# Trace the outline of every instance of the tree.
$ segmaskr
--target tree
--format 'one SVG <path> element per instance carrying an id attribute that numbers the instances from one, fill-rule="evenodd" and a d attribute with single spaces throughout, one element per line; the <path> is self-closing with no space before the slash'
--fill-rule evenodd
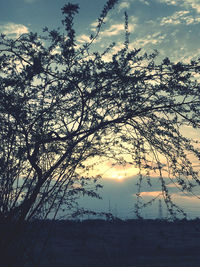
<path id="1" fill-rule="evenodd" d="M 151 171 L 158 171 L 164 198 L 172 215 L 176 206 L 171 200 L 163 174 L 167 171 L 170 179 L 176 182 L 180 189 L 192 192 L 193 187 L 200 184 L 198 173 L 193 167 L 188 152 L 200 160 L 200 151 L 193 142 L 182 134 L 181 130 L 183 126 L 197 128 L 200 124 L 200 89 L 199 80 L 200 61 L 196 60 L 189 63 L 174 63 L 167 58 L 160 62 L 156 61 L 157 52 L 149 55 L 145 54 L 139 49 L 129 50 L 128 17 L 125 13 L 125 39 L 123 49 L 116 53 L 112 53 L 113 44 L 103 52 L 93 52 L 92 46 L 100 31 L 108 12 L 119 1 L 115 0 L 108 0 L 99 18 L 96 30 L 96 34 L 90 37 L 90 41 L 81 47 L 77 47 L 75 31 L 73 27 L 73 19 L 78 10 L 78 5 L 66 4 L 62 10 L 64 16 L 63 25 L 66 31 L 44 29 L 44 37 L 34 33 L 24 34 L 14 40 L 2 35 L 0 41 L 0 64 L 1 68 L 0 87 L 0 214 L 3 221 L 19 223 L 39 217 L 47 218 L 52 211 L 56 217 L 59 209 L 66 207 L 72 209 L 76 199 L 81 194 L 87 194 L 93 197 L 99 197 L 95 189 L 99 187 L 98 183 L 91 188 L 91 182 L 98 180 L 87 173 L 89 159 L 96 157 L 103 158 L 112 158 L 116 163 L 121 164 L 131 163 L 139 168 L 139 190 L 142 179 L 146 179 L 150 182 Z M 112 55 L 111 59 L 105 61 L 105 55 Z"/>

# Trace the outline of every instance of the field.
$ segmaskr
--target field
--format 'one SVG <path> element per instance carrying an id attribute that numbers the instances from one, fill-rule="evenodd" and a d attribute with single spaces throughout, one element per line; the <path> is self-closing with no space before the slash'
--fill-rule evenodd
<path id="1" fill-rule="evenodd" d="M 133 267 L 142 266 L 200 266 L 200 220 L 188 221 L 184 220 L 172 222 L 153 220 L 136 220 L 107 222 L 102 220 L 88 220 L 82 222 L 62 221 L 50 222 L 52 221 L 37 222 L 30 226 L 26 236 L 18 247 L 23 251 L 24 258 L 22 264 L 22 256 L 14 266 L 31 266 L 46 267 L 54 266 L 59 267 L 63 266 L 76 267 L 109 267 L 124 267 L 128 266 Z"/>

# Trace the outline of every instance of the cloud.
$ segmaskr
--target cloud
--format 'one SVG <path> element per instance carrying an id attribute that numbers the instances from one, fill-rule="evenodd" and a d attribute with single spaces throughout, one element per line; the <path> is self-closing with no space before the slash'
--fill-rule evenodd
<path id="1" fill-rule="evenodd" d="M 116 22 L 118 21 L 113 22 L 113 20 L 108 18 L 106 18 L 104 22 L 106 22 L 106 24 L 105 29 L 103 26 L 98 36 L 98 39 L 96 39 L 96 42 L 98 42 L 102 41 L 102 38 L 107 37 L 114 37 L 124 33 L 125 29 L 124 21 L 123 23 Z M 130 33 L 135 31 L 137 24 L 138 18 L 134 16 L 129 16 L 128 30 Z M 98 26 L 98 21 L 95 21 L 90 24 L 91 28 L 89 29 L 93 32 L 95 32 L 97 31 L 96 27 Z M 82 42 L 87 41 L 89 37 L 85 35 L 83 35 L 79 36 L 80 40 L 78 41 Z M 105 43 L 104 41 L 102 47 L 104 47 Z"/>
<path id="2" fill-rule="evenodd" d="M 90 37 L 87 35 L 83 34 L 79 36 L 78 35 L 77 41 L 80 43 L 85 43 L 90 41 Z"/>
<path id="3" fill-rule="evenodd" d="M 124 31 L 124 24 L 114 24 L 112 25 L 107 29 L 101 32 L 101 37 L 109 37 L 118 35 L 122 32 Z M 129 25 L 129 32 L 133 32 L 136 26 L 135 24 L 131 23 Z"/>
<path id="4" fill-rule="evenodd" d="M 198 13 L 200 13 L 200 1 L 198 0 L 183 0 L 181 1 L 179 0 L 180 5 L 181 5 L 187 8 L 191 8 L 197 12 Z"/>
<path id="5" fill-rule="evenodd" d="M 158 33 L 155 33 L 151 35 L 150 34 L 148 35 L 144 38 L 140 38 L 135 41 L 130 44 L 130 48 L 133 49 L 139 47 L 143 47 L 150 44 L 151 45 L 156 45 L 161 43 L 165 40 L 166 36 L 166 34 L 161 34 L 160 32 L 156 32 Z"/>
<path id="6" fill-rule="evenodd" d="M 150 5 L 150 3 L 148 1 L 144 0 L 140 0 L 140 2 L 145 4 L 146 5 Z"/>
<path id="7" fill-rule="evenodd" d="M 189 194 L 185 193 L 185 194 L 181 192 L 179 192 L 175 194 L 172 196 L 178 200 L 179 199 L 183 201 L 187 201 L 198 202 L 199 204 L 200 199 L 200 195 L 194 195 L 196 196 Z"/>
<path id="8" fill-rule="evenodd" d="M 111 25 L 107 30 L 105 30 L 102 32 L 101 33 L 102 36 L 113 36 L 117 35 L 124 30 L 124 24 L 115 24 Z"/>
<path id="9" fill-rule="evenodd" d="M 118 7 L 118 10 L 121 11 L 121 10 L 126 8 L 127 10 L 130 6 L 130 2 L 126 1 L 125 1 L 121 3 L 120 3 Z"/>
<path id="10" fill-rule="evenodd" d="M 102 169 L 104 168 L 105 170 L 102 176 L 106 179 L 113 179 L 117 180 L 121 179 L 130 179 L 130 177 L 133 179 L 137 176 L 138 172 L 138 168 L 134 167 L 134 165 L 128 164 L 114 164 L 110 161 L 106 163 L 105 164 L 105 168 L 103 165 Z"/>
<path id="11" fill-rule="evenodd" d="M 189 13 L 189 11 L 177 11 L 179 12 L 175 12 L 172 16 L 164 17 L 161 21 L 161 25 L 170 24 L 175 24 L 173 25 L 181 24 L 185 15 Z"/>
<path id="12" fill-rule="evenodd" d="M 162 195 L 162 191 L 151 191 L 149 192 L 141 192 L 140 195 L 142 197 L 153 197 L 151 198 L 158 197 L 160 195 L 161 196 Z"/>
<path id="13" fill-rule="evenodd" d="M 199 3 L 196 1 L 191 1 L 191 3 L 190 3 L 192 8 L 196 10 L 197 13 L 200 13 L 200 3 Z"/>
<path id="14" fill-rule="evenodd" d="M 159 0 L 160 3 L 165 3 L 169 5 L 178 5 L 178 2 L 174 0 Z"/>
<path id="15" fill-rule="evenodd" d="M 98 21 L 94 21 L 96 22 L 91 23 L 92 29 L 90 30 L 93 30 L 93 32 L 98 25 L 99 24 Z"/>
<path id="16" fill-rule="evenodd" d="M 118 52 L 122 49 L 124 48 L 124 44 L 120 42 L 117 42 L 116 44 L 109 53 L 107 53 L 101 58 L 106 62 L 108 62 L 112 60 L 112 56 Z M 103 45 L 101 45 L 101 48 L 105 49 L 105 46 Z"/>
<path id="17" fill-rule="evenodd" d="M 200 17 L 196 17 L 189 14 L 191 12 L 184 10 L 186 11 L 179 11 L 175 12 L 172 16 L 164 17 L 161 21 L 161 26 L 169 24 L 174 25 L 184 24 L 188 25 L 192 24 L 196 24 L 200 23 Z"/>
<path id="18" fill-rule="evenodd" d="M 21 35 L 29 32 L 28 28 L 25 25 L 12 23 L 6 23 L 8 24 L 0 25 L 0 32 L 7 35 L 12 35 L 17 36 L 17 37 Z"/>
<path id="19" fill-rule="evenodd" d="M 98 26 L 99 23 L 98 20 L 96 20 L 90 24 L 92 26 L 91 30 L 94 31 L 95 31 L 97 26 Z M 109 21 L 109 13 L 108 15 L 105 19 L 104 17 L 104 23 Z"/>
<path id="20" fill-rule="evenodd" d="M 187 8 L 191 8 L 195 10 L 198 13 L 200 13 L 200 1 L 198 0 L 157 0 L 158 2 L 167 4 L 168 5 L 173 5 Z"/>
<path id="21" fill-rule="evenodd" d="M 110 168 L 112 168 L 118 170 L 124 170 L 126 168 L 127 169 L 132 167 L 133 165 L 129 163 L 124 163 L 120 164 L 118 163 L 116 164 L 111 161 L 109 161 L 105 164 Z"/>
<path id="22" fill-rule="evenodd" d="M 172 201 L 175 201 L 179 205 L 188 202 L 199 203 L 200 199 L 200 195 L 197 194 L 195 195 L 190 194 L 186 192 L 186 193 L 181 192 L 178 190 L 174 190 L 172 191 L 173 186 L 169 186 L 172 192 L 170 193 L 172 198 Z M 155 197 L 162 198 L 163 196 L 163 192 L 161 191 L 144 191 L 140 193 L 140 197 L 144 198 L 144 199 L 148 198 L 146 199 L 157 198 Z M 133 194 L 134 198 L 136 195 L 137 194 Z M 181 203 L 178 203 L 179 202 Z"/>

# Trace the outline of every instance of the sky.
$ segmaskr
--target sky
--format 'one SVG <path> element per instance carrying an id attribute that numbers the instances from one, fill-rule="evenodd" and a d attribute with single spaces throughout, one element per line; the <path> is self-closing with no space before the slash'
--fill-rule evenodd
<path id="1" fill-rule="evenodd" d="M 121 0 L 109 14 L 98 38 L 94 45 L 94 49 L 101 50 L 114 41 L 117 44 L 115 48 L 117 51 L 123 45 L 124 31 L 124 11 L 128 13 L 129 20 L 130 42 L 130 48 L 142 48 L 143 51 L 149 53 L 158 50 L 160 58 L 168 57 L 174 61 L 183 61 L 187 62 L 200 56 L 200 0 Z M 34 32 L 42 33 L 42 29 L 46 26 L 50 29 L 55 29 L 61 26 L 62 15 L 61 8 L 69 1 L 59 0 L 0 0 L 0 32 L 8 35 L 12 37 L 16 37 L 23 33 Z M 81 199 L 81 204 L 99 211 L 112 211 L 114 214 L 123 218 L 130 218 L 134 217 L 134 205 L 136 198 L 136 170 L 130 168 L 126 170 L 111 166 L 108 164 L 104 166 L 104 179 L 101 181 L 104 187 L 101 193 L 104 200 L 95 200 Z M 70 3 L 78 3 L 80 7 L 79 13 L 75 19 L 74 26 L 76 30 L 77 42 L 78 46 L 84 43 L 95 30 L 96 20 L 105 4 L 106 0 L 71 0 Z M 175 188 L 171 187 L 171 191 L 177 204 L 184 208 L 188 213 L 190 218 L 200 216 L 200 200 L 178 192 Z M 144 184 L 142 196 L 145 200 L 149 200 L 153 196 L 159 195 L 160 191 L 160 185 L 158 179 L 154 176 L 153 183 L 151 188 Z M 159 216 L 159 202 L 157 201 L 143 212 L 144 218 L 155 218 Z M 199 138 L 199 132 L 191 130 L 186 134 L 191 137 Z M 163 204 L 163 216 L 168 216 Z M 200 196 L 200 191 L 196 191 Z"/>

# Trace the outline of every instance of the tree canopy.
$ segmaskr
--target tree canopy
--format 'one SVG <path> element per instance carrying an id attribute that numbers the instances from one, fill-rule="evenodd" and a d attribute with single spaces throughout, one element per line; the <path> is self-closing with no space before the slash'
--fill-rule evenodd
<path id="1" fill-rule="evenodd" d="M 113 8 L 117 0 L 108 0 L 99 18 L 95 34 L 90 36 L 90 41 L 81 46 L 77 45 L 75 31 L 73 27 L 73 20 L 78 11 L 78 5 L 67 3 L 62 10 L 64 17 L 62 21 L 65 31 L 45 28 L 43 36 L 31 32 L 14 39 L 2 34 L 0 38 L 0 215 L 2 219 L 18 221 L 30 220 L 36 217 L 46 218 L 53 210 L 56 217 L 58 210 L 62 208 L 73 209 L 77 197 L 81 194 L 87 194 L 93 197 L 99 197 L 96 191 L 98 187 L 98 177 L 89 177 L 88 162 L 95 157 L 106 158 L 112 158 L 116 163 L 126 165 L 127 162 L 137 167 L 139 171 L 139 196 L 142 179 L 147 179 L 150 184 L 151 173 L 155 171 L 159 176 L 164 199 L 172 215 L 177 207 L 171 200 L 165 180 L 166 175 L 183 191 L 192 192 L 194 186 L 200 185 L 198 170 L 194 169 L 191 154 L 196 160 L 200 159 L 199 143 L 184 136 L 182 129 L 186 127 L 200 128 L 200 88 L 199 79 L 200 63 L 199 59 L 189 62 L 172 62 L 168 57 L 161 61 L 157 60 L 157 52 L 148 55 L 140 49 L 129 49 L 128 17 L 125 13 L 124 30 L 125 34 L 124 47 L 116 53 L 112 53 L 113 43 L 103 52 L 94 51 L 93 43 L 97 38 L 109 10 Z"/>

